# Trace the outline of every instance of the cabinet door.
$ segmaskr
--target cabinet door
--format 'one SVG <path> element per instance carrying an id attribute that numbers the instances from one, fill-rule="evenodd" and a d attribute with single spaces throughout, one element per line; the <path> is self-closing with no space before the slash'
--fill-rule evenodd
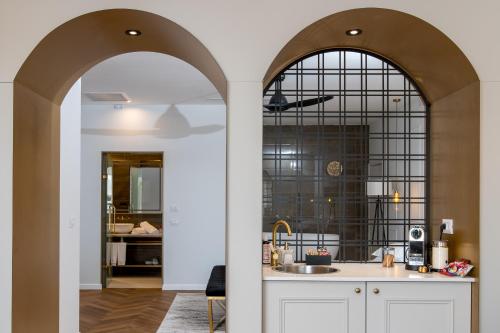
<path id="1" fill-rule="evenodd" d="M 416 282 L 386 283 L 367 283 L 367 333 L 419 333 L 423 332 L 430 333 L 470 333 L 471 299 L 471 289 L 469 283 Z"/>
<path id="2" fill-rule="evenodd" d="M 263 289 L 264 293 L 264 312 L 263 329 L 264 333 L 365 333 L 365 282 L 316 282 L 294 281 L 265 281 Z"/>

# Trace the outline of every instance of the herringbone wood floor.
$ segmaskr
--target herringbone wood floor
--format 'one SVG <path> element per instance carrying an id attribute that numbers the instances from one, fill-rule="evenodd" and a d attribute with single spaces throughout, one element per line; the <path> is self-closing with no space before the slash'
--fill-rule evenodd
<path id="1" fill-rule="evenodd" d="M 176 292 L 166 292 L 159 289 L 105 289 L 102 291 L 80 291 L 80 333 L 155 333 L 165 316 L 176 295 Z"/>

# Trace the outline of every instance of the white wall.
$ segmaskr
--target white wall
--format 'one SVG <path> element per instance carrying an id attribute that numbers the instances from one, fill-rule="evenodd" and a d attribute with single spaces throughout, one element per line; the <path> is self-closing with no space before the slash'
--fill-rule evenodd
<path id="1" fill-rule="evenodd" d="M 423 19 L 442 31 L 457 44 L 474 65 L 482 80 L 497 80 L 500 76 L 500 67 L 497 60 L 500 53 L 500 43 L 492 43 L 496 38 L 500 23 L 497 19 L 500 3 L 496 0 L 484 0 L 479 3 L 466 0 L 441 0 L 430 3 L 417 0 L 381 0 L 377 1 L 363 0 L 309 1 L 306 8 L 304 0 L 277 0 L 270 2 L 239 0 L 230 1 L 226 0 L 202 1 L 195 0 L 147 1 L 125 0 L 113 1 L 91 0 L 82 1 L 72 0 L 52 0 L 49 7 L 44 1 L 26 0 L 21 3 L 13 1 L 4 1 L 0 13 L 0 25 L 1 29 L 0 44 L 9 46 L 8 54 L 0 62 L 0 81 L 12 81 L 23 62 L 39 41 L 56 27 L 73 18 L 88 12 L 111 8 L 127 8 L 143 10 L 159 14 L 179 24 L 197 37 L 212 53 L 230 81 L 260 81 L 274 58 L 282 47 L 296 34 L 306 26 L 328 15 L 353 8 L 374 7 L 387 8 L 405 12 Z M 260 24 L 260 22 L 275 22 L 277 13 L 288 19 L 281 20 L 270 29 L 268 24 Z M 30 25 L 22 25 L 23 20 L 29 21 Z M 16 34 L 10 33 L 15 26 Z"/>
<path id="2" fill-rule="evenodd" d="M 228 108 L 235 111 L 228 113 L 228 138 L 227 147 L 228 153 L 227 170 L 227 251 L 226 255 L 229 269 L 226 273 L 227 331 L 233 333 L 255 333 L 261 331 L 262 307 L 262 271 L 261 259 L 262 255 L 262 139 L 263 135 L 262 92 L 263 88 L 262 83 L 258 82 L 229 82 L 228 97 Z M 247 304 L 244 300 L 250 300 Z"/>
<path id="3" fill-rule="evenodd" d="M 0 265 L 0 332 L 10 332 L 11 328 L 11 315 L 12 309 L 11 304 L 12 288 L 12 211 L 12 165 L 13 115 L 12 102 L 13 104 L 13 85 L 10 83 L 0 83 L 0 153 L 2 157 L 0 164 Z"/>
<path id="4" fill-rule="evenodd" d="M 64 99 L 61 107 L 60 132 L 61 130 L 60 153 L 60 250 L 60 263 L 59 326 L 60 332 L 74 333 L 79 332 L 79 268 L 79 261 L 80 255 L 79 251 L 80 233 L 79 229 L 80 211 L 80 161 L 81 117 L 81 82 L 79 79 L 70 90 Z"/>
<path id="5" fill-rule="evenodd" d="M 225 263 L 225 189 L 226 169 L 225 106 L 180 106 L 174 107 L 157 105 L 153 106 L 126 107 L 121 110 L 116 110 L 111 106 L 85 106 L 82 115 L 82 172 L 81 223 L 81 283 L 84 288 L 100 287 L 100 232 L 101 154 L 105 151 L 144 151 L 164 153 L 164 289 L 204 289 L 213 265 Z"/>

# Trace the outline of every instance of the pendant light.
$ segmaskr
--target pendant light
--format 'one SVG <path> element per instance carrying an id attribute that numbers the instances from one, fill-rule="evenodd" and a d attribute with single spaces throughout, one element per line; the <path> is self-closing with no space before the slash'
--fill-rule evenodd
<path id="1" fill-rule="evenodd" d="M 398 112 L 398 108 L 399 102 L 402 100 L 398 97 L 397 97 L 393 99 L 393 101 L 396 105 L 396 171 L 395 171 L 397 174 L 397 165 L 398 147 L 398 143 L 397 139 L 398 135 L 398 119 L 399 121 Z M 396 184 L 393 188 L 393 202 L 397 205 L 400 201 L 400 195 L 399 190 L 397 182 Z"/>
<path id="2" fill-rule="evenodd" d="M 397 187 L 394 191 L 393 198 L 393 202 L 397 204 L 398 203 L 400 202 L 400 195 L 398 190 Z"/>

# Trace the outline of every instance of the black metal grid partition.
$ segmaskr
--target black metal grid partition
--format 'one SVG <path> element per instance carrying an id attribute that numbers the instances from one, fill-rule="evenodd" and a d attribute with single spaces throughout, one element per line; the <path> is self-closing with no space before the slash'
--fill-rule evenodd
<path id="1" fill-rule="evenodd" d="M 393 64 L 372 54 L 355 50 L 330 50 L 308 56 L 293 64 L 277 76 L 264 92 L 263 185 L 263 219 L 265 236 L 269 238 L 272 225 L 278 218 L 288 221 L 294 233 L 292 238 L 280 233 L 279 242 L 287 241 L 295 250 L 297 261 L 304 261 L 306 249 L 327 246 L 336 261 L 373 262 L 382 261 L 382 247 L 395 247 L 397 261 L 404 262 L 409 225 L 427 225 L 428 128 L 427 103 L 410 78 Z"/>

